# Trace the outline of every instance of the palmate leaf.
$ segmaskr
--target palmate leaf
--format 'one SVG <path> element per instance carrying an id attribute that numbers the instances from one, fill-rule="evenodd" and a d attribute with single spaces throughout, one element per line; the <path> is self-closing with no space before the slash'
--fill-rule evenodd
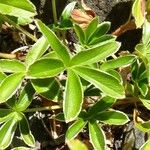
<path id="1" fill-rule="evenodd" d="M 27 67 L 34 63 L 37 59 L 41 57 L 48 48 L 49 46 L 49 44 L 45 37 L 42 37 L 39 39 L 38 40 L 32 47 L 29 51 L 26 57 L 25 64 L 26 62 L 26 67 Z"/>
<path id="2" fill-rule="evenodd" d="M 27 19 L 27 20 L 32 17 L 36 15 L 36 10 L 34 5 L 28 0 L 22 0 L 18 2 L 17 0 L 0 0 L 0 13 L 3 14 L 12 16 L 19 17 L 21 19 Z"/>
<path id="3" fill-rule="evenodd" d="M 0 93 L 1 91 L 0 96 L 0 103 L 6 102 L 9 98 L 11 98 L 13 94 L 17 91 L 18 87 L 20 86 L 22 81 L 24 77 L 24 74 L 22 73 L 16 73 L 12 74 L 8 76 L 1 82 L 0 87 Z"/>
<path id="4" fill-rule="evenodd" d="M 9 146 L 12 141 L 14 135 L 15 129 L 16 131 L 17 120 L 13 118 L 14 119 L 10 119 L 6 122 L 0 127 L 0 147 L 1 149 L 5 149 Z"/>
<path id="5" fill-rule="evenodd" d="M 0 71 L 2 72 L 13 73 L 17 72 L 15 73 L 20 72 L 25 72 L 26 69 L 24 64 L 17 60 L 12 60 L 4 59 L 0 59 Z"/>
<path id="6" fill-rule="evenodd" d="M 74 139 L 79 133 L 80 131 L 81 133 L 81 131 L 87 123 L 87 121 L 82 119 L 83 118 L 78 118 L 68 129 L 66 133 L 66 139 L 67 141 L 70 140 Z"/>
<path id="7" fill-rule="evenodd" d="M 74 69 L 73 70 L 83 78 L 93 84 L 98 88 L 104 93 L 109 96 L 114 98 L 118 98 L 120 99 L 124 98 L 125 94 L 124 88 L 123 87 L 117 79 L 111 75 L 103 71 L 96 69 L 92 69 L 88 67 L 74 67 Z"/>
<path id="8" fill-rule="evenodd" d="M 58 39 L 54 32 L 50 29 L 43 23 L 39 20 L 35 20 L 37 21 L 35 22 L 38 28 L 42 33 L 48 41 L 52 49 L 56 52 L 59 57 L 63 62 L 66 66 L 68 65 L 70 61 L 70 57 L 68 48 Z"/>
<path id="9" fill-rule="evenodd" d="M 105 136 L 103 131 L 99 125 L 95 122 L 89 122 L 88 127 L 89 125 L 89 132 L 90 140 L 94 148 L 94 150 L 105 150 L 105 143 L 106 139 L 105 141 Z"/>
<path id="10" fill-rule="evenodd" d="M 29 146 L 34 147 L 35 145 L 35 141 L 33 136 L 29 128 L 29 125 L 27 120 L 25 116 L 22 114 L 23 117 L 22 118 L 20 122 L 19 123 L 19 128 L 21 135 L 22 138 L 25 143 Z"/>
<path id="11" fill-rule="evenodd" d="M 83 93 L 80 79 L 76 74 L 74 71 L 70 70 L 67 71 L 67 76 L 68 76 L 67 78 L 65 90 L 64 96 L 63 107 L 64 114 L 66 122 L 69 122 L 73 120 L 77 117 L 81 110 L 83 101 Z"/>
<path id="12" fill-rule="evenodd" d="M 110 56 L 116 52 L 117 52 L 120 46 L 120 43 L 118 42 L 113 42 L 105 41 L 107 42 L 103 42 L 103 43 L 98 45 L 98 46 L 93 47 L 84 51 L 79 52 L 78 54 L 73 57 L 70 64 L 71 66 L 80 65 L 89 65 L 89 64 L 98 62 L 105 59 L 106 58 Z"/>
<path id="13" fill-rule="evenodd" d="M 55 59 L 43 58 L 39 60 L 32 64 L 28 69 L 28 70 L 27 74 L 28 78 L 32 79 L 43 78 L 47 78 L 55 76 L 60 73 L 60 72 L 64 70 L 64 63 L 63 65 L 62 61 Z"/>

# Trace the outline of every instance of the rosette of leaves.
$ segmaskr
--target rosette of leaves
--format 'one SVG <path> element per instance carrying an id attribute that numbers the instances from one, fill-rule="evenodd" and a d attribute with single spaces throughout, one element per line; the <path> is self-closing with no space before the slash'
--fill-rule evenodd
<path id="1" fill-rule="evenodd" d="M 101 99 L 91 107 L 90 107 L 88 111 L 82 111 L 79 116 L 77 120 L 69 127 L 66 133 L 66 140 L 67 142 L 75 138 L 78 134 L 78 133 L 82 131 L 84 127 L 88 126 L 90 140 L 95 150 L 102 150 L 106 149 L 106 138 L 103 130 L 102 127 L 103 124 L 116 125 L 122 125 L 128 122 L 129 120 L 127 115 L 122 112 L 114 110 L 113 109 L 109 110 L 109 109 L 115 102 L 116 100 L 117 99 L 106 96 Z"/>
<path id="2" fill-rule="evenodd" d="M 0 131 L 0 145 L 1 149 L 6 149 L 11 143 L 13 139 L 16 128 L 19 126 L 19 129 L 21 138 L 28 146 L 33 147 L 35 146 L 35 141 L 33 136 L 30 130 L 27 118 L 25 117 L 24 112 L 30 104 L 32 102 L 33 96 L 35 92 L 33 88 L 30 83 L 27 83 L 27 84 L 21 92 L 19 98 L 17 99 L 13 96 L 12 98 L 7 101 L 7 108 L 0 108 L 0 126 L 1 124 Z M 6 77 L 7 78 L 5 75 L 4 81 Z M 2 77 L 1 78 L 2 80 Z"/>

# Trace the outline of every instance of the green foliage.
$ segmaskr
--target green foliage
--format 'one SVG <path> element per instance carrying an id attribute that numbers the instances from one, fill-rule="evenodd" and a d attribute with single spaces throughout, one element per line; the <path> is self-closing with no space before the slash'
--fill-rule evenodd
<path id="1" fill-rule="evenodd" d="M 21 138 L 28 147 L 35 147 L 35 140 L 30 130 L 28 120 L 25 114 L 28 112 L 53 109 L 55 105 L 60 109 L 57 114 L 50 118 L 68 123 L 69 127 L 66 133 L 66 141 L 71 150 L 75 150 L 78 147 L 87 150 L 86 146 L 78 140 L 74 140 L 80 132 L 85 131 L 89 134 L 89 138 L 95 150 L 105 150 L 106 146 L 106 137 L 102 126 L 109 125 L 125 125 L 129 120 L 128 114 L 116 109 L 117 104 L 123 104 L 127 102 L 129 97 L 136 106 L 135 109 L 138 109 L 137 104 L 150 110 L 150 89 L 149 91 L 150 82 L 150 24 L 146 19 L 141 8 L 141 0 L 135 0 L 132 11 L 137 27 L 142 27 L 143 33 L 141 43 L 137 44 L 134 53 L 120 54 L 118 52 L 122 44 L 116 41 L 116 37 L 110 34 L 107 34 L 110 28 L 110 22 L 105 22 L 99 23 L 99 18 L 95 17 L 90 21 L 86 29 L 82 29 L 80 24 L 74 23 L 71 18 L 71 11 L 75 8 L 76 2 L 69 3 L 64 9 L 61 15 L 60 20 L 52 29 L 39 20 L 33 18 L 37 14 L 34 6 L 29 0 L 22 0 L 19 4 L 17 0 L 0 0 L 0 16 L 6 16 L 10 18 L 15 17 L 20 23 L 27 24 L 34 19 L 37 28 L 41 32 L 42 36 L 34 43 L 27 53 L 24 60 L 6 59 L 0 59 L 0 103 L 5 105 L 0 106 L 0 148 L 4 149 L 8 148 L 13 139 L 15 131 L 18 126 Z M 150 121 L 140 121 L 133 115 L 135 127 L 144 132 L 149 132 L 150 128 Z M 35 94 L 40 97 L 42 101 L 49 100 L 51 106 L 39 108 L 32 108 L 32 104 Z M 65 31 L 71 28 L 75 33 L 77 42 L 73 43 L 73 48 L 70 48 L 69 42 L 65 36 Z M 149 141 L 142 146 L 142 150 L 149 146 Z M 24 147 L 17 147 L 13 150 L 22 149 L 29 149 Z M 18 27 L 17 23 L 14 27 Z M 130 79 L 127 78 L 130 74 Z"/>

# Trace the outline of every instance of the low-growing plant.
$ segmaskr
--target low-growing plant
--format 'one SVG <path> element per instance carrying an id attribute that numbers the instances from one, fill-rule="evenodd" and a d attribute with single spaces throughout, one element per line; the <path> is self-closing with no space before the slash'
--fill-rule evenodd
<path id="1" fill-rule="evenodd" d="M 77 19 L 70 15 L 74 9 L 76 2 L 69 3 L 62 12 L 59 22 L 56 22 L 56 11 L 54 7 L 55 0 L 52 0 L 54 12 L 54 17 L 55 23 L 52 28 L 46 25 L 40 20 L 34 18 L 36 11 L 34 6 L 30 1 L 26 0 L 18 1 L 1 0 L 0 3 L 0 17 L 2 21 L 8 22 L 34 41 L 36 41 L 29 50 L 24 59 L 7 59 L 5 54 L 0 55 L 6 59 L 0 59 L 0 103 L 4 105 L 0 105 L 0 148 L 5 149 L 9 146 L 13 139 L 16 128 L 19 127 L 20 134 L 23 141 L 30 147 L 35 147 L 35 140 L 30 130 L 26 114 L 35 111 L 52 110 L 59 109 L 58 113 L 51 118 L 68 123 L 69 127 L 66 133 L 66 142 L 71 150 L 78 145 L 82 150 L 87 149 L 85 145 L 80 141 L 75 139 L 80 132 L 84 129 L 89 133 L 89 138 L 95 150 L 106 150 L 106 137 L 102 127 L 105 125 L 121 125 L 126 124 L 129 120 L 133 118 L 135 127 L 144 132 L 150 131 L 150 122 L 142 120 L 139 116 L 138 105 L 142 105 L 148 109 L 150 109 L 149 95 L 150 75 L 149 45 L 150 41 L 150 24 L 144 15 L 144 21 L 136 19 L 137 27 L 142 27 L 143 33 L 141 42 L 135 48 L 135 52 L 122 55 L 117 54 L 122 43 L 116 41 L 116 36 L 108 33 L 110 26 L 110 22 L 100 22 L 98 17 L 87 13 L 85 5 L 82 0 L 83 10 L 75 10 Z M 55 102 L 54 105 L 43 107 L 31 108 L 31 103 L 36 95 L 48 100 Z M 33 20 L 42 36 L 38 39 L 19 25 L 30 24 Z M 118 103 L 126 104 L 127 103 L 134 103 L 135 105 L 133 116 L 119 110 L 114 109 Z M 77 41 L 73 43 L 73 49 L 69 48 L 69 43 L 65 37 L 66 30 L 74 30 Z M 141 13 L 137 14 L 136 8 L 141 9 L 140 0 L 136 0 L 133 6 L 132 12 L 134 17 L 138 17 Z M 146 150 L 150 142 L 148 141 L 140 148 Z M 125 78 L 121 70 L 130 70 Z M 24 147 L 17 147 L 16 149 L 28 149 Z M 126 77 L 130 75 L 130 80 Z M 83 24 L 86 19 L 86 24 Z M 77 13 L 78 11 L 83 13 Z"/>

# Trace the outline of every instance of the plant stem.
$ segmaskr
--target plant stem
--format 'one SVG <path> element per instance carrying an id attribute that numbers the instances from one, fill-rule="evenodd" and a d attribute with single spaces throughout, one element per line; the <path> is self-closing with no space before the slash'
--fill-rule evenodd
<path id="1" fill-rule="evenodd" d="M 10 54 L 4 53 L 0 53 L 0 58 L 12 59 L 16 59 L 16 54 Z"/>
<path id="2" fill-rule="evenodd" d="M 52 0 L 52 9 L 54 22 L 56 25 L 57 21 L 57 16 L 56 5 L 56 1 L 54 0 Z"/>
<path id="3" fill-rule="evenodd" d="M 15 27 L 16 28 L 27 36 L 31 39 L 36 42 L 37 40 L 37 38 L 24 29 L 17 24 L 6 16 L 2 14 L 0 14 L 0 17 L 5 21 L 9 23 Z"/>
<path id="4" fill-rule="evenodd" d="M 27 109 L 25 112 L 33 112 L 40 111 L 53 110 L 59 109 L 63 108 L 58 105 L 56 105 L 52 106 L 40 107 Z"/>

